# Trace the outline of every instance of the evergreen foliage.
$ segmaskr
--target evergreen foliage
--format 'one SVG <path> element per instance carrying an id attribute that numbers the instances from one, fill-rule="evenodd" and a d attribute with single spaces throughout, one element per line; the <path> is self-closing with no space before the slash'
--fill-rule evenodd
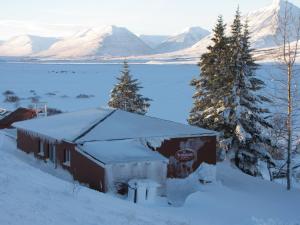
<path id="1" fill-rule="evenodd" d="M 225 82 L 228 68 L 227 56 L 228 52 L 228 40 L 225 36 L 225 31 L 226 25 L 224 24 L 222 16 L 219 16 L 218 21 L 214 30 L 214 35 L 211 40 L 214 43 L 208 47 L 208 52 L 202 55 L 198 65 L 202 71 L 199 79 L 193 79 L 190 84 L 195 87 L 196 91 L 193 97 L 194 101 L 194 106 L 190 113 L 189 122 L 190 124 L 217 130 L 220 131 L 221 126 L 225 130 L 224 122 L 221 117 L 219 109 L 224 106 L 224 100 L 225 96 L 224 93 L 229 93 L 225 91 L 229 87 L 229 83 Z"/>
<path id="2" fill-rule="evenodd" d="M 253 58 L 249 40 L 250 36 L 247 22 L 243 25 L 241 21 L 241 16 L 238 8 L 231 29 L 231 35 L 227 38 L 224 33 L 225 27 L 221 16 L 219 17 L 218 22 L 214 30 L 213 45 L 208 47 L 208 52 L 202 55 L 199 64 L 201 71 L 200 78 L 192 80 L 191 85 L 195 87 L 196 91 L 194 95 L 194 105 L 191 111 L 189 119 L 190 124 L 206 128 L 213 129 L 220 132 L 220 146 L 235 153 L 233 157 L 237 166 L 247 173 L 253 175 L 259 175 L 257 164 L 259 159 L 269 162 L 271 160 L 267 150 L 270 141 L 265 133 L 271 126 L 266 119 L 266 115 L 270 112 L 262 106 L 267 102 L 271 102 L 268 98 L 259 94 L 259 92 L 264 86 L 264 82 L 257 78 L 255 73 L 258 67 Z"/>
<path id="3" fill-rule="evenodd" d="M 253 58 L 249 40 L 250 36 L 247 21 L 243 27 L 242 25 L 239 11 L 238 9 L 232 28 L 232 35 L 229 42 L 231 63 L 230 64 L 230 72 L 233 80 L 232 95 L 231 103 L 232 107 L 230 119 L 234 130 L 232 144 L 232 148 L 236 151 L 235 159 L 236 165 L 242 169 L 245 172 L 252 175 L 258 175 L 259 171 L 257 167 L 257 160 L 264 160 L 271 164 L 271 157 L 268 153 L 267 149 L 271 144 L 269 137 L 265 134 L 268 129 L 272 128 L 271 124 L 265 118 L 269 111 L 263 106 L 265 102 L 271 102 L 267 97 L 259 95 L 259 92 L 265 85 L 263 81 L 257 78 L 255 73 L 258 67 Z"/>
<path id="4" fill-rule="evenodd" d="M 141 87 L 137 79 L 133 79 L 130 73 L 129 67 L 127 62 L 125 59 L 123 66 L 120 77 L 117 78 L 118 82 L 111 91 L 110 98 L 108 105 L 111 107 L 120 109 L 126 111 L 143 115 L 147 113 L 149 106 L 150 108 L 150 103 L 151 99 L 142 96 L 139 92 L 142 87 Z"/>

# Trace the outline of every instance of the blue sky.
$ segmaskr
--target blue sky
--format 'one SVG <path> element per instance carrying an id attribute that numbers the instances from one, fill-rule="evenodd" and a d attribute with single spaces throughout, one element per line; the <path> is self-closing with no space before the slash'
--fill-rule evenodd
<path id="1" fill-rule="evenodd" d="M 190 26 L 200 26 L 210 30 L 215 23 L 216 19 L 219 14 L 223 15 L 226 21 L 231 21 L 236 8 L 239 5 L 242 12 L 245 13 L 271 4 L 273 0 L 10 0 L 1 2 L 0 13 L 0 40 L 21 33 L 27 33 L 40 34 L 44 36 L 54 35 L 55 36 L 68 35 L 84 27 L 97 26 L 114 25 L 123 26 L 138 34 L 174 34 L 179 32 Z M 292 3 L 300 6 L 300 0 L 291 0 Z"/>

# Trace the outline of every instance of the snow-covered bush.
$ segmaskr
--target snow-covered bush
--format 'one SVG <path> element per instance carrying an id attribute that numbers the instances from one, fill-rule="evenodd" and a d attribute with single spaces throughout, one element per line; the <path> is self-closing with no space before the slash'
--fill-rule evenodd
<path id="1" fill-rule="evenodd" d="M 199 168 L 187 177 L 188 178 L 180 179 L 178 178 L 168 179 L 166 183 L 166 191 L 169 204 L 173 205 L 174 206 L 178 206 L 182 205 L 187 197 L 191 194 L 202 189 L 200 188 L 203 187 L 203 184 L 211 183 L 215 183 L 216 181 L 216 167 L 215 165 L 211 165 L 204 163 L 203 163 L 198 167 Z"/>
<path id="2" fill-rule="evenodd" d="M 3 92 L 3 95 L 6 96 L 11 95 L 15 95 L 15 93 L 14 92 L 10 90 L 7 90 Z"/>
<path id="3" fill-rule="evenodd" d="M 198 180 L 202 183 L 208 183 L 215 182 L 216 180 L 216 167 L 215 165 L 211 165 L 206 163 L 202 163 L 198 168 L 193 174 L 195 176 L 196 176 Z"/>
<path id="4" fill-rule="evenodd" d="M 3 101 L 11 103 L 15 103 L 20 101 L 20 98 L 18 96 L 14 95 L 6 95 L 5 98 L 5 100 Z"/>
<path id="5" fill-rule="evenodd" d="M 62 113 L 63 111 L 59 109 L 55 108 L 48 107 L 47 110 L 47 115 L 54 115 Z"/>
<path id="6" fill-rule="evenodd" d="M 81 99 L 86 99 L 94 97 L 94 95 L 82 94 L 80 94 L 76 96 L 76 98 Z"/>

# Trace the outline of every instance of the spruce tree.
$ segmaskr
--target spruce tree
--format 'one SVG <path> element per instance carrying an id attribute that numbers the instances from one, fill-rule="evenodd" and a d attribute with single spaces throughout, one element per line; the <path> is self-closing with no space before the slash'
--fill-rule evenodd
<path id="1" fill-rule="evenodd" d="M 257 78 L 255 73 L 258 67 L 253 58 L 249 40 L 250 36 L 247 23 L 243 26 L 239 9 L 238 8 L 231 29 L 231 33 L 230 37 L 225 37 L 225 26 L 221 17 L 219 17 L 218 22 L 214 30 L 213 44 L 208 47 L 208 52 L 202 55 L 199 64 L 201 71 L 200 78 L 192 80 L 191 85 L 195 87 L 196 91 L 193 97 L 194 104 L 189 117 L 190 124 L 219 131 L 219 146 L 224 150 L 229 150 L 229 157 L 232 158 L 238 167 L 245 172 L 252 175 L 259 175 L 258 160 L 272 161 L 266 149 L 270 143 L 268 137 L 264 135 L 271 126 L 266 119 L 269 111 L 262 106 L 267 102 L 271 102 L 268 98 L 259 94 L 265 83 Z"/>
<path id="2" fill-rule="evenodd" d="M 259 95 L 258 93 L 264 86 L 264 82 L 256 77 L 255 73 L 258 67 L 253 58 L 249 40 L 250 36 L 247 21 L 243 28 L 239 11 L 238 9 L 231 29 L 231 36 L 229 40 L 230 56 L 230 75 L 227 76 L 233 81 L 232 84 L 231 97 L 229 103 L 231 110 L 229 117 L 230 125 L 233 132 L 231 147 L 235 152 L 235 161 L 237 166 L 247 173 L 253 175 L 258 175 L 260 174 L 257 163 L 259 159 L 270 162 L 270 157 L 267 151 L 267 145 L 270 144 L 270 140 L 264 134 L 271 126 L 267 121 L 265 117 L 269 112 L 267 109 L 263 108 L 263 104 L 270 101 L 267 97 Z"/>
<path id="3" fill-rule="evenodd" d="M 194 103 L 188 120 L 190 124 L 219 131 L 226 130 L 225 122 L 222 118 L 222 114 L 225 109 L 224 102 L 226 96 L 225 91 L 229 86 L 226 76 L 228 68 L 227 56 L 228 52 L 228 41 L 225 35 L 226 24 L 225 26 L 222 16 L 219 16 L 217 23 L 213 31 L 214 35 L 211 40 L 214 43 L 208 47 L 208 52 L 202 55 L 198 66 L 200 67 L 201 73 L 199 79 L 192 79 L 191 84 L 196 89 L 195 93 L 193 97 Z"/>
<path id="4" fill-rule="evenodd" d="M 148 108 L 150 107 L 150 103 L 151 99 L 142 96 L 139 92 L 142 87 L 141 87 L 137 79 L 133 79 L 130 73 L 129 67 L 127 62 L 125 59 L 123 66 L 120 77 L 117 78 L 118 82 L 111 91 L 110 98 L 108 105 L 111 107 L 120 109 L 126 111 L 143 115 L 147 113 Z"/>

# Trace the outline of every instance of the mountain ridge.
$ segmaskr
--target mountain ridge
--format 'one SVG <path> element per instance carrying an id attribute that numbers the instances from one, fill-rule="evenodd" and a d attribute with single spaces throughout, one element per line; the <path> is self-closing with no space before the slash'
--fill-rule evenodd
<path id="1" fill-rule="evenodd" d="M 100 58 L 105 59 L 111 59 L 129 57 L 133 59 L 143 59 L 158 60 L 162 59 L 175 60 L 181 59 L 188 60 L 192 58 L 199 58 L 207 49 L 211 42 L 212 35 L 206 30 L 200 27 L 191 27 L 180 33 L 172 36 L 154 35 L 142 35 L 138 36 L 125 28 L 112 25 L 104 27 L 94 27 L 83 29 L 76 33 L 67 37 L 59 38 L 51 38 L 41 37 L 34 35 L 21 35 L 0 43 L 0 56 L 4 56 L 29 57 L 47 59 L 57 59 L 61 60 L 68 59 L 76 59 L 91 60 Z M 278 17 L 283 15 L 286 1 L 282 0 L 274 0 L 271 5 L 249 12 L 242 16 L 242 21 L 248 21 L 251 35 L 251 47 L 258 50 L 274 48 L 277 44 L 275 38 L 279 32 L 279 28 Z M 287 6 L 291 8 L 290 14 L 296 17 L 300 17 L 300 8 L 290 2 Z M 227 26 L 226 34 L 230 34 L 230 26 Z"/>
<path id="2" fill-rule="evenodd" d="M 210 34 L 210 32 L 200 27 L 189 27 L 181 33 L 171 36 L 165 41 L 156 47 L 155 50 L 156 53 L 160 53 L 165 52 L 163 53 L 171 52 L 183 49 L 190 47 L 199 41 L 206 36 Z"/>
<path id="3" fill-rule="evenodd" d="M 51 37 L 44 37 L 33 35 L 20 35 L 9 39 L 9 40 L 1 42 L 0 45 L 0 56 L 26 56 L 37 53 L 44 50 L 49 48 L 52 44 L 59 40 L 59 38 Z"/>
<path id="4" fill-rule="evenodd" d="M 276 39 L 277 34 L 278 36 L 278 16 L 282 16 L 284 12 L 285 6 L 285 0 L 274 0 L 271 4 L 267 6 L 257 10 L 252 11 L 242 16 L 242 21 L 244 22 L 248 20 L 249 30 L 252 36 L 250 40 L 251 44 L 251 47 L 258 50 L 263 49 L 267 52 L 277 46 Z M 157 58 L 174 58 L 179 59 L 194 58 L 198 58 L 207 51 L 207 47 L 212 43 L 211 39 L 213 34 L 210 34 L 202 39 L 191 47 L 181 50 L 168 53 L 160 54 L 156 55 Z M 287 7 L 291 8 L 291 15 L 295 16 L 300 18 L 300 8 L 295 5 L 291 3 L 288 3 Z M 230 26 L 231 22 L 227 24 L 226 34 L 229 35 L 230 33 Z"/>
<path id="5" fill-rule="evenodd" d="M 131 55 L 140 55 L 152 53 L 152 49 L 147 45 L 137 36 L 125 28 L 112 25 L 102 28 L 90 28 L 79 32 L 70 37 L 65 38 L 51 46 L 49 49 L 37 55 L 38 56 L 46 57 L 63 58 L 78 58 L 82 57 L 107 56 L 114 56 L 125 57 Z"/>

